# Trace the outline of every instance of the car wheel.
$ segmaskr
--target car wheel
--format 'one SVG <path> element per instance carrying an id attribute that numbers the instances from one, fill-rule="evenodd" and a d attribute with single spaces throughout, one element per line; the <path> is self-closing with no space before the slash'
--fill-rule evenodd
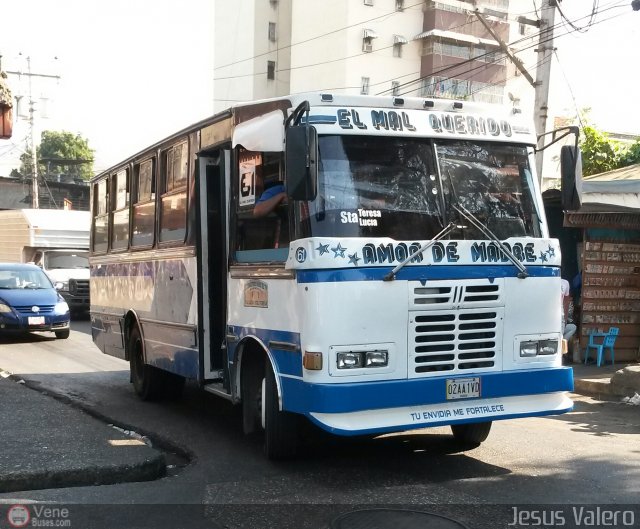
<path id="1" fill-rule="evenodd" d="M 490 422 L 475 423 L 455 425 L 451 425 L 452 432 L 455 440 L 468 447 L 476 447 L 486 440 L 489 434 L 492 424 L 491 420 Z"/>
<path id="2" fill-rule="evenodd" d="M 70 330 L 69 329 L 65 329 L 67 330 L 54 331 L 57 339 L 65 339 L 69 338 L 70 334 Z"/>
<path id="3" fill-rule="evenodd" d="M 136 393 L 142 400 L 149 401 L 158 399 L 161 395 L 165 378 L 162 371 L 152 366 L 147 365 L 144 360 L 144 347 L 139 328 L 135 325 L 131 330 L 128 341 L 128 350 L 130 361 L 131 379 Z"/>
<path id="4" fill-rule="evenodd" d="M 265 429 L 264 450 L 267 457 L 273 460 L 289 459 L 295 456 L 298 446 L 298 415 L 280 410 L 275 375 L 271 363 L 267 360 L 265 371 L 263 408 Z"/>

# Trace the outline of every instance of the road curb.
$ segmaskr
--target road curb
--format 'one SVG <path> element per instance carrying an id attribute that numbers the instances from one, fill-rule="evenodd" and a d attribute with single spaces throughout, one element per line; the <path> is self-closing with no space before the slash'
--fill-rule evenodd
<path id="1" fill-rule="evenodd" d="M 34 472 L 27 475 L 23 473 L 6 474 L 0 478 L 0 493 L 84 486 L 109 485 L 130 482 L 152 481 L 164 477 L 166 473 L 166 466 L 164 454 L 158 452 L 158 455 L 142 463 L 131 465 L 115 465 L 111 467 L 78 468 L 65 471 L 47 472 L 49 471 Z"/>
<path id="2" fill-rule="evenodd" d="M 29 458 L 20 458 L 8 466 L 5 464 L 0 473 L 0 493 L 70 487 L 104 485 L 133 482 L 151 481 L 165 477 L 167 473 L 167 459 L 164 452 L 165 448 L 146 446 L 144 454 L 119 460 L 108 461 L 98 454 L 103 453 L 101 449 L 96 447 L 91 450 L 99 457 L 83 460 L 84 451 L 81 444 L 75 448 L 83 454 L 72 451 L 62 457 L 70 459 L 66 467 L 53 460 L 48 464 L 38 466 L 33 464 Z M 0 377 L 8 380 L 10 384 L 23 387 L 18 391 L 33 392 L 41 398 L 48 398 L 57 403 L 50 411 L 57 414 L 55 406 L 65 406 L 72 413 L 79 413 L 86 417 L 78 424 L 84 424 L 84 431 L 89 431 L 101 424 L 100 428 L 105 428 L 104 433 L 98 434 L 94 441 L 104 442 L 106 451 L 112 442 L 124 441 L 125 447 L 132 442 L 142 445 L 146 444 L 141 437 L 137 438 L 121 428 L 114 427 L 113 421 L 81 406 L 67 397 L 46 391 L 32 385 L 21 377 L 0 369 Z M 18 433 L 12 432 L 12 426 L 5 425 L 10 440 Z M 13 406 L 22 401 L 23 397 L 14 397 Z M 87 421 L 97 421 L 94 428 Z M 13 440 L 7 447 L 14 446 L 17 440 Z"/>

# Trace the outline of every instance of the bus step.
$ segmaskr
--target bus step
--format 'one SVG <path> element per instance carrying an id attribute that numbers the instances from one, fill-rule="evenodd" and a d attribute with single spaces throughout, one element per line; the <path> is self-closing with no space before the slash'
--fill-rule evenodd
<path id="1" fill-rule="evenodd" d="M 226 399 L 231 400 L 232 396 L 227 389 L 223 386 L 223 382 L 221 380 L 219 381 L 216 380 L 209 383 L 205 384 L 203 388 L 204 390 Z"/>

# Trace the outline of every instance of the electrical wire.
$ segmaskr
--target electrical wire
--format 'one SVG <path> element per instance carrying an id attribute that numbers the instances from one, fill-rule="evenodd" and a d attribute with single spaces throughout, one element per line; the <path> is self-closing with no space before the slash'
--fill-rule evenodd
<path id="1" fill-rule="evenodd" d="M 444 72 L 458 68 L 463 65 L 472 63 L 493 53 L 497 54 L 501 54 L 506 58 L 505 52 L 494 51 L 490 51 L 476 57 L 464 60 L 436 71 L 429 74 L 407 82 L 400 85 L 400 88 L 407 87 Z M 519 53 L 553 40 L 554 38 L 552 31 L 551 36 L 545 40 L 535 42 L 530 45 L 516 51 L 515 53 Z M 621 7 L 625 7 L 626 3 L 621 2 L 602 9 L 600 13 Z M 507 44 L 510 47 L 517 44 L 535 37 L 537 35 L 530 35 Z M 617 15 L 592 24 L 593 25 L 601 23 L 623 15 Z M 552 30 L 549 28 L 538 33 L 538 37 L 544 33 L 548 33 Z M 557 39 L 570 34 L 570 32 L 554 37 Z M 482 68 L 489 65 L 480 65 L 470 70 L 472 71 L 478 68 Z M 455 78 L 454 76 L 438 81 L 439 82 Z M 562 24 L 555 24 L 553 27 L 554 29 Z M 409 91 L 400 95 L 406 95 L 414 90 Z M 588 15 L 581 18 L 586 18 Z"/>
<path id="2" fill-rule="evenodd" d="M 268 55 L 303 44 L 358 26 L 399 13 L 399 11 L 393 11 L 379 16 L 333 30 L 311 38 L 255 55 L 254 56 L 239 60 L 223 65 L 214 68 L 214 71 L 232 66 Z M 293 68 L 278 70 L 278 72 L 301 68 L 312 67 L 330 62 L 336 62 L 340 60 L 344 60 L 366 54 L 374 53 L 383 49 L 389 48 L 382 48 L 371 52 L 363 52 L 361 54 L 325 62 L 299 66 Z M 225 80 L 256 75 L 264 75 L 264 73 L 252 73 L 248 74 L 243 74 L 235 76 L 219 77 L 213 79 L 214 81 Z M 475 21 L 473 19 L 462 24 L 448 28 L 448 31 L 458 29 Z M 512 14 L 506 18 L 522 16 L 534 13 L 536 11 L 524 11 L 526 12 Z M 423 2 L 403 8 L 405 10 L 420 6 Z M 426 8 L 429 10 L 438 10 L 435 6 Z M 515 17 L 510 20 L 517 20 Z"/>
<path id="3" fill-rule="evenodd" d="M 445 72 L 455 72 L 465 65 L 475 62 L 491 54 L 496 54 L 498 59 L 485 64 L 481 64 L 464 73 L 486 68 L 492 64 L 505 60 L 507 55 L 503 52 L 495 50 L 448 66 L 424 76 L 402 83 L 394 89 L 398 89 L 404 87 L 409 87 L 418 83 L 427 78 L 432 77 Z M 394 11 L 389 13 L 326 33 L 286 47 L 293 46 L 317 39 L 330 34 L 375 20 L 393 15 L 398 12 Z M 303 65 L 287 69 L 277 70 L 277 72 L 281 72 L 333 63 L 361 56 L 372 52 L 365 52 L 351 56 L 307 65 Z M 525 41 L 528 41 L 565 25 L 563 21 L 541 31 L 537 34 L 528 35 L 509 44 L 509 46 L 514 46 Z M 613 8 L 623 7 L 622 3 L 616 5 L 614 1 L 612 4 L 607 4 L 600 9 L 592 10 L 592 14 L 580 17 L 573 22 L 589 17 L 590 19 L 590 27 L 594 25 L 593 20 L 596 14 L 603 13 Z M 254 73 L 213 79 L 216 80 L 229 79 L 241 77 L 247 77 L 259 75 L 265 75 L 265 73 Z M 553 35 L 551 38 L 540 42 L 535 42 L 514 52 L 519 53 L 552 39 Z M 356 87 L 343 87 L 327 88 L 325 87 L 321 90 L 338 90 L 351 89 Z M 396 80 L 396 77 L 376 83 L 370 86 L 376 86 Z M 397 95 L 405 95 L 420 89 L 420 87 L 416 87 Z M 467 22 L 448 29 L 450 30 L 456 29 L 471 23 L 468 20 Z M 216 101 L 239 102 L 239 100 L 225 99 L 215 99 Z M 373 53 L 391 48 L 392 46 L 376 49 Z M 456 78 L 453 75 L 437 82 L 441 82 Z M 217 68 L 220 68 L 243 62 L 250 59 L 243 59 L 244 60 Z M 379 93 L 382 94 L 390 92 L 394 88 L 389 88 Z M 534 11 L 525 13 L 537 13 L 537 7 L 534 0 Z M 570 32 L 557 36 L 556 39 L 564 36 Z M 267 53 L 253 56 L 252 58 L 258 57 Z M 409 7 L 415 7 L 419 4 L 417 4 Z M 424 89 L 429 87 L 421 87 Z"/>

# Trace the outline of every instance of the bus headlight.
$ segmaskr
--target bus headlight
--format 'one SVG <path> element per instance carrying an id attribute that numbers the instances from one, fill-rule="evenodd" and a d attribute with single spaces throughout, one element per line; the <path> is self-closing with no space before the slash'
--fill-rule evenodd
<path id="1" fill-rule="evenodd" d="M 363 368 L 363 353 L 359 352 L 337 352 L 337 369 L 346 369 Z"/>
<path id="2" fill-rule="evenodd" d="M 558 340 L 543 340 L 539 342 L 538 355 L 556 355 L 558 348 Z"/>
<path id="3" fill-rule="evenodd" d="M 336 357 L 338 369 L 375 368 L 382 367 L 387 367 L 389 358 L 387 350 L 374 350 L 372 351 L 353 351 L 337 352 Z"/>
<path id="4" fill-rule="evenodd" d="M 540 340 L 538 341 L 524 341 L 520 343 L 520 356 L 523 357 L 550 356 L 555 355 L 558 350 L 558 340 Z"/>
<path id="5" fill-rule="evenodd" d="M 370 351 L 365 353 L 365 361 L 364 363 L 365 367 L 386 367 L 388 364 L 388 351 Z"/>
<path id="6" fill-rule="evenodd" d="M 533 357 L 537 356 L 538 352 L 538 342 L 534 341 L 526 341 L 520 343 L 520 357 Z"/>

